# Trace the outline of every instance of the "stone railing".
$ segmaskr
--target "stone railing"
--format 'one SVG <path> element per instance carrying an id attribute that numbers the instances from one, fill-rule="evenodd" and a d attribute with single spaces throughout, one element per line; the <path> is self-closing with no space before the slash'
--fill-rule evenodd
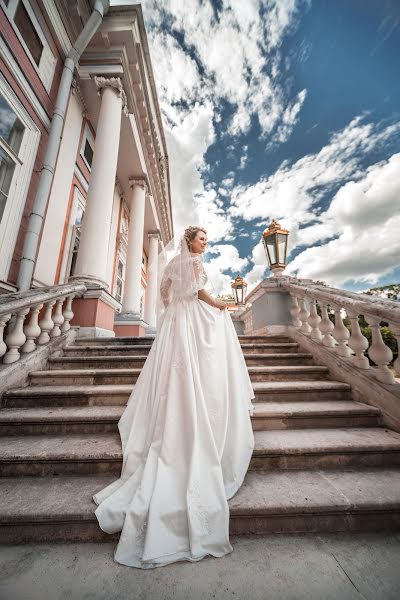
<path id="1" fill-rule="evenodd" d="M 376 379 L 384 384 L 399 385 L 392 370 L 388 366 L 393 359 L 393 352 L 384 342 L 381 332 L 380 323 L 386 321 L 396 337 L 398 350 L 400 346 L 400 302 L 378 298 L 364 294 L 358 294 L 333 288 L 308 280 L 307 282 L 289 277 L 281 277 L 279 283 L 291 296 L 292 305 L 290 310 L 294 327 L 315 342 L 333 350 L 343 359 L 350 361 L 355 368 L 365 370 L 372 369 L 365 352 L 377 367 L 372 367 Z M 361 314 L 370 327 L 372 340 L 370 344 L 368 339 L 361 332 L 359 320 Z M 394 363 L 395 376 L 400 377 L 400 353 Z M 351 333 L 343 322 L 343 311 L 351 321 Z M 328 317 L 328 305 L 334 311 L 335 319 L 334 324 Z M 317 312 L 317 304 L 320 308 L 321 318 Z"/>
<path id="2" fill-rule="evenodd" d="M 73 299 L 87 291 L 84 284 L 67 284 L 53 287 L 32 289 L 26 292 L 7 294 L 0 296 L 0 354 L 3 364 L 10 364 L 20 360 L 21 356 L 31 353 L 39 346 L 47 345 L 52 338 L 56 338 L 70 329 L 70 322 L 73 318 L 72 305 Z"/>

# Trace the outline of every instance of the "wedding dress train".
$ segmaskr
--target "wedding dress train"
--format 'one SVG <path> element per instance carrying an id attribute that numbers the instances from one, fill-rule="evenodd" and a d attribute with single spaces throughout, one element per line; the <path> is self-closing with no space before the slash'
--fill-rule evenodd
<path id="1" fill-rule="evenodd" d="M 121 477 L 92 497 L 98 506 L 95 512 L 101 529 L 108 533 L 122 532 L 114 555 L 116 561 L 125 565 L 147 569 L 165 565 L 181 560 L 197 561 L 208 555 L 222 557 L 233 550 L 229 540 L 229 500 L 242 485 L 255 445 L 250 416 L 253 412 L 253 391 L 237 335 L 228 311 L 212 307 L 196 297 L 170 304 L 167 309 L 144 366 L 118 425 L 123 449 L 123 463 Z"/>

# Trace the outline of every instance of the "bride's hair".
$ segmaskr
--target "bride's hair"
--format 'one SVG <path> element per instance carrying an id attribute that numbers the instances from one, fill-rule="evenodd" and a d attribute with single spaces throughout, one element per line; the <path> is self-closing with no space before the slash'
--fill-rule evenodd
<path id="1" fill-rule="evenodd" d="M 189 249 L 190 251 L 190 247 L 191 243 L 195 238 L 198 232 L 201 231 L 207 234 L 207 232 L 204 228 L 195 226 L 190 226 L 185 229 L 184 236 L 184 238 L 186 242 Z"/>

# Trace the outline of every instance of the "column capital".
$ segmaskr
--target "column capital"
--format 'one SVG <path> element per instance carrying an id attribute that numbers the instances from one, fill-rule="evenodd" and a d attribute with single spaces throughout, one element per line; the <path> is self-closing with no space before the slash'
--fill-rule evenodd
<path id="1" fill-rule="evenodd" d="M 129 185 L 133 190 L 134 186 L 138 186 L 144 189 L 145 193 L 149 193 L 149 187 L 148 183 L 147 178 L 141 177 L 133 177 L 129 178 Z"/>
<path id="2" fill-rule="evenodd" d="M 148 240 L 154 238 L 158 240 L 158 242 L 161 238 L 160 231 L 156 230 L 157 231 L 151 231 L 147 233 Z"/>
<path id="3" fill-rule="evenodd" d="M 95 76 L 94 79 L 96 86 L 98 90 L 98 94 L 100 97 L 104 89 L 108 87 L 113 89 L 122 100 L 122 109 L 125 115 L 128 115 L 127 98 L 123 87 L 122 80 L 118 77 L 111 77 Z"/>

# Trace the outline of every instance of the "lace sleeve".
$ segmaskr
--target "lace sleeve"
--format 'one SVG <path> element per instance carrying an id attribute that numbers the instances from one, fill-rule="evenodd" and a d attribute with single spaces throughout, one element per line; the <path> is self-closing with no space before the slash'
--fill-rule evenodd
<path id="1" fill-rule="evenodd" d="M 167 307 L 170 301 L 170 295 L 169 293 L 171 285 L 171 280 L 165 273 L 160 285 L 160 293 L 162 301 L 164 305 L 164 307 Z"/>
<path id="2" fill-rule="evenodd" d="M 196 282 L 197 290 L 200 290 L 204 288 L 208 278 L 205 272 L 203 264 L 200 255 L 199 257 L 195 257 L 193 260 L 193 269 L 195 277 Z"/>

